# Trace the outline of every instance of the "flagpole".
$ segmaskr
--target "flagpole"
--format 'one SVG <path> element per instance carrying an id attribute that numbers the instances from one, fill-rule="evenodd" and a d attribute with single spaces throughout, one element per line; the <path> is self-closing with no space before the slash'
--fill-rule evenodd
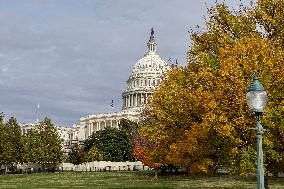
<path id="1" fill-rule="evenodd" d="M 38 125 L 39 122 L 39 117 L 38 119 L 39 113 L 39 105 L 38 103 L 37 110 L 37 120 L 36 121 Z"/>
<path id="2" fill-rule="evenodd" d="M 111 106 L 110 104 L 112 112 L 114 112 L 114 100 L 111 100 Z"/>

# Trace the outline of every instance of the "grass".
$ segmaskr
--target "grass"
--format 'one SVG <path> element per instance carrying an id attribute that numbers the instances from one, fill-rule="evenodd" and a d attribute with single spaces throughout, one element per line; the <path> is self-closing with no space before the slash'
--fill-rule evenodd
<path id="1" fill-rule="evenodd" d="M 87 188 L 104 189 L 108 188 L 112 189 L 116 188 L 133 189 L 135 188 L 140 189 L 152 188 L 165 189 L 184 189 L 188 188 L 193 189 L 256 189 L 256 182 L 254 177 L 235 177 L 229 176 L 201 177 L 179 176 L 163 176 L 156 179 L 151 175 L 147 175 L 143 173 L 139 172 L 91 172 L 76 173 L 66 172 L 64 173 L 40 173 L 17 175 L 0 175 L 0 189 L 8 188 L 23 189 L 33 189 L 31 188 L 45 189 L 80 188 L 80 189 Z M 269 189 L 284 189 L 284 178 L 271 178 L 269 182 Z"/>

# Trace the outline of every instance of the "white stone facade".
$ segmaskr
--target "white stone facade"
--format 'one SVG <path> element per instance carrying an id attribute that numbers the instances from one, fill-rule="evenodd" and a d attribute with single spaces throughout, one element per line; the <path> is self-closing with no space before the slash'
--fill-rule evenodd
<path id="1" fill-rule="evenodd" d="M 57 131 L 61 139 L 63 140 L 62 147 L 66 153 L 68 151 L 70 144 L 70 139 L 69 134 L 72 129 L 73 128 L 68 127 L 64 127 L 55 125 L 55 126 L 57 129 Z M 21 128 L 23 134 L 26 135 L 30 129 L 34 129 L 38 124 L 39 123 L 21 123 L 19 124 Z"/>
<path id="2" fill-rule="evenodd" d="M 155 88 L 159 85 L 164 76 L 164 74 L 169 68 L 168 63 L 162 60 L 155 50 L 157 45 L 154 38 L 154 32 L 152 28 L 150 38 L 147 44 L 148 50 L 144 56 L 135 64 L 132 72 L 127 82 L 127 88 L 122 94 L 123 103 L 121 112 L 117 112 L 98 114 L 89 115 L 85 117 L 80 117 L 80 124 L 73 126 L 69 134 L 70 138 L 70 141 L 83 141 L 89 137 L 93 133 L 97 131 L 102 130 L 107 126 L 119 128 L 118 127 L 121 119 L 128 119 L 132 121 L 138 121 L 142 110 L 144 105 L 148 103 L 149 99 L 153 93 Z"/>
<path id="3" fill-rule="evenodd" d="M 74 124 L 71 128 L 71 130 L 69 132 L 69 144 L 72 145 L 70 144 L 75 143 L 79 141 L 84 141 L 85 139 L 85 127 L 80 125 L 81 124 Z"/>
<path id="4" fill-rule="evenodd" d="M 34 123 L 19 123 L 20 126 L 23 134 L 26 135 L 30 129 L 32 129 L 38 124 Z"/>
<path id="5" fill-rule="evenodd" d="M 70 141 L 69 134 L 71 130 L 71 128 L 69 127 L 56 126 L 58 133 L 60 137 L 63 141 L 63 142 L 62 146 L 65 152 L 67 152 L 69 148 L 70 144 Z"/>

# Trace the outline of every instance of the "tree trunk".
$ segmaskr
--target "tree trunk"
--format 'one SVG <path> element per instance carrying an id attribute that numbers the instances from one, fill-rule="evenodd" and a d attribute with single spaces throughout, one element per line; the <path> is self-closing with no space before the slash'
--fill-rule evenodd
<path id="1" fill-rule="evenodd" d="M 155 170 L 155 179 L 158 179 L 158 172 L 159 171 Z"/>
<path id="2" fill-rule="evenodd" d="M 268 180 L 269 176 L 268 178 L 268 173 L 264 178 L 264 185 L 265 189 L 269 189 Z"/>

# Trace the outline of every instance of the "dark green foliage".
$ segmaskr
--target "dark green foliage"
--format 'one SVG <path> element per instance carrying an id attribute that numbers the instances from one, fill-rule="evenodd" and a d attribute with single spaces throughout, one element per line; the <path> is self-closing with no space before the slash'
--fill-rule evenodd
<path id="1" fill-rule="evenodd" d="M 77 143 L 72 145 L 70 150 L 68 154 L 68 161 L 76 165 L 78 165 L 85 162 L 85 152 L 83 146 L 81 146 Z"/>
<path id="2" fill-rule="evenodd" d="M 115 128 L 112 128 L 108 127 L 103 130 L 97 132 L 93 134 L 90 138 L 85 141 L 85 151 L 87 152 L 94 146 L 97 148 L 98 152 L 101 156 L 101 159 L 105 161 L 129 161 L 134 160 L 133 156 L 132 155 L 131 134 L 131 128 L 135 123 L 132 122 L 127 120 L 121 120 L 121 122 L 119 126 L 119 129 Z"/>

